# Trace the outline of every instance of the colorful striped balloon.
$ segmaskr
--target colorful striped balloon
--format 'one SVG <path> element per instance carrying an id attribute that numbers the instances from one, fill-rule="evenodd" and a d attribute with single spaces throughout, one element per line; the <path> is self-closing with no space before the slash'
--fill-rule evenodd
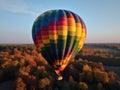
<path id="1" fill-rule="evenodd" d="M 83 45 L 86 37 L 86 28 L 84 23 L 82 19 L 76 14 L 70 11 L 64 10 L 50 10 L 44 13 L 39 16 L 38 16 L 33 25 L 32 32 L 32 34 L 33 40 L 37 48 L 41 53 L 43 56 L 53 68 L 55 70 L 56 74 L 60 75 L 65 68 L 68 64 L 70 60 L 71 57 L 76 55 L 79 52 Z"/>

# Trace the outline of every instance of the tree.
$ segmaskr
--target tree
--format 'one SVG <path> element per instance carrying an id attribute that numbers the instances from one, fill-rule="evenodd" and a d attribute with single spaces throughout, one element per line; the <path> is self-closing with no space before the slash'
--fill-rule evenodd
<path id="1" fill-rule="evenodd" d="M 26 85 L 23 81 L 21 77 L 18 77 L 15 84 L 15 90 L 26 90 Z"/>
<path id="2" fill-rule="evenodd" d="M 83 72 L 90 71 L 92 71 L 90 65 L 89 67 L 86 63 L 83 67 Z"/>
<path id="3" fill-rule="evenodd" d="M 99 82 L 97 85 L 97 90 L 102 90 L 103 88 L 103 84 Z"/>
<path id="4" fill-rule="evenodd" d="M 47 78 L 42 78 L 44 79 L 40 79 L 38 83 L 38 88 L 42 88 L 41 89 L 45 88 L 50 85 L 50 80 Z"/>
<path id="5" fill-rule="evenodd" d="M 114 81 L 116 77 L 116 73 L 112 71 L 110 72 L 108 72 L 109 81 L 112 82 Z"/>
<path id="6" fill-rule="evenodd" d="M 78 90 L 88 90 L 88 85 L 84 82 L 79 82 L 78 85 Z"/>
<path id="7" fill-rule="evenodd" d="M 29 85 L 30 90 L 35 90 L 36 89 L 37 79 L 36 81 L 36 76 L 32 75 L 29 75 L 27 78 L 27 82 L 26 80 L 28 87 Z"/>
<path id="8" fill-rule="evenodd" d="M 97 82 L 108 83 L 109 81 L 108 75 L 107 72 L 103 72 L 99 71 L 95 70 L 97 71 L 94 71 L 94 77 Z"/>
<path id="9" fill-rule="evenodd" d="M 120 90 L 120 81 L 118 80 L 116 80 L 113 85 L 113 90 Z"/>
<path id="10" fill-rule="evenodd" d="M 83 78 L 84 81 L 87 82 L 92 82 L 93 80 L 93 72 L 89 71 L 85 71 L 87 72 L 82 72 L 84 73 Z"/>
<path id="11" fill-rule="evenodd" d="M 75 82 L 72 76 L 70 75 L 68 79 L 68 80 L 70 83 Z"/>

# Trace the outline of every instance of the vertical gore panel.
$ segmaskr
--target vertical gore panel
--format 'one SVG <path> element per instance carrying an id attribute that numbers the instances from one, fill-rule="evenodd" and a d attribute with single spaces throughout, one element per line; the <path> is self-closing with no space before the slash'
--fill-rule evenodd
<path id="1" fill-rule="evenodd" d="M 83 21 L 81 22 L 82 26 L 82 31 L 80 40 L 78 46 L 78 48 L 75 52 L 75 54 L 77 54 L 83 46 L 84 44 L 84 43 L 86 36 L 86 27 Z"/>
<path id="2" fill-rule="evenodd" d="M 73 54 L 75 54 L 78 49 L 80 40 L 81 38 L 82 31 L 82 27 L 81 23 L 82 21 L 79 17 L 78 15 L 74 14 L 74 16 L 76 24 L 76 32 L 74 42 L 72 49 L 73 50 Z"/>
<path id="3" fill-rule="evenodd" d="M 58 15 L 57 27 L 58 39 L 57 47 L 58 53 L 58 59 L 61 60 L 65 57 L 64 56 L 66 46 L 67 32 L 67 18 L 66 14 L 64 10 L 59 10 Z"/>
<path id="4" fill-rule="evenodd" d="M 76 26 L 73 14 L 70 12 L 66 11 L 67 16 L 68 28 L 67 42 L 65 52 L 65 56 L 64 57 L 68 56 L 71 52 L 69 51 L 73 51 L 70 49 L 72 49 L 74 41 L 76 30 Z"/>
<path id="5" fill-rule="evenodd" d="M 56 27 L 57 19 L 57 11 L 55 10 L 51 12 L 53 13 L 50 14 L 49 22 L 48 20 L 49 25 L 48 30 L 49 28 L 49 35 L 48 33 L 50 40 L 50 44 L 51 48 L 50 46 L 51 50 L 51 54 L 53 58 L 53 62 L 55 62 L 55 60 L 58 60 L 57 47 L 57 41 L 58 37 L 57 32 L 57 25 Z"/>
<path id="6" fill-rule="evenodd" d="M 42 20 L 40 21 L 42 22 L 41 25 L 41 32 L 40 30 L 41 34 L 42 41 L 44 45 L 44 47 L 42 49 L 42 56 L 43 54 L 47 56 L 44 57 L 46 57 L 48 62 L 51 63 L 52 63 L 53 58 L 51 54 L 51 48 L 49 47 L 51 47 L 49 43 L 50 43 L 49 34 L 48 36 L 49 33 L 48 24 L 49 26 L 48 21 L 50 14 L 51 11 L 48 11 L 50 12 L 45 12 L 47 13 L 43 14 L 44 16 Z"/>

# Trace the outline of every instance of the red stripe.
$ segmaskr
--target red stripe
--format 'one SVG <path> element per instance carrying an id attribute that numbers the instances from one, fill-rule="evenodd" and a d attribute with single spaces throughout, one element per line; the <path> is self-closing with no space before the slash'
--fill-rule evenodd
<path id="1" fill-rule="evenodd" d="M 42 25 L 41 30 L 46 30 L 44 31 L 48 30 L 48 26 L 43 26 Z"/>
<path id="2" fill-rule="evenodd" d="M 42 39 L 40 35 L 36 35 L 35 38 L 36 43 L 37 42 L 41 42 L 42 43 L 41 39 L 42 41 Z"/>
<path id="3" fill-rule="evenodd" d="M 70 12 L 68 15 L 67 13 L 67 18 L 74 18 L 72 14 Z"/>
<path id="4" fill-rule="evenodd" d="M 86 25 L 82 24 L 82 28 L 85 28 L 85 26 Z"/>
<path id="5" fill-rule="evenodd" d="M 49 34 L 48 29 L 47 31 L 45 30 L 41 30 L 41 35 L 44 36 L 44 35 L 48 36 Z"/>
<path id="6" fill-rule="evenodd" d="M 65 26 L 63 25 L 67 26 L 67 21 L 59 21 L 58 20 L 57 25 L 62 25 Z"/>
<path id="7" fill-rule="evenodd" d="M 65 17 L 60 17 L 57 22 L 57 25 L 67 25 L 67 18 Z"/>
<path id="8" fill-rule="evenodd" d="M 54 25 L 55 26 L 50 26 L 48 27 L 50 31 L 51 30 L 56 30 L 56 26 Z"/>
<path id="9" fill-rule="evenodd" d="M 82 30 L 84 30 L 85 34 L 87 33 L 86 30 L 85 24 L 82 24 Z"/>
<path id="10" fill-rule="evenodd" d="M 49 21 L 49 26 L 57 25 L 56 24 L 56 22 L 54 21 L 50 22 Z"/>
<path id="11" fill-rule="evenodd" d="M 56 31 L 52 31 L 48 34 L 51 35 L 56 35 L 58 33 Z"/>
<path id="12" fill-rule="evenodd" d="M 67 21 L 67 17 L 59 17 L 58 21 Z"/>

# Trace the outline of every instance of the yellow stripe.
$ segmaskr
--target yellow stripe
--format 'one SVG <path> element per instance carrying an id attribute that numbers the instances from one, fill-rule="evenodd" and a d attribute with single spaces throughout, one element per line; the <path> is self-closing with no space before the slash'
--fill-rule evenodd
<path id="1" fill-rule="evenodd" d="M 85 39 L 86 38 L 81 38 L 79 43 L 78 46 L 83 44 Z"/>
<path id="2" fill-rule="evenodd" d="M 66 56 L 64 60 L 63 59 L 63 64 L 68 62 L 68 59 L 69 61 L 72 55 L 71 53 L 70 55 Z"/>
<path id="3" fill-rule="evenodd" d="M 83 47 L 84 43 L 83 39 L 79 44 L 78 47 L 78 51 Z"/>
<path id="4" fill-rule="evenodd" d="M 84 32 L 82 35 L 82 37 L 85 37 L 86 36 Z"/>
<path id="5" fill-rule="evenodd" d="M 67 65 L 67 63 L 64 64 L 60 67 L 64 69 Z"/>
<path id="6" fill-rule="evenodd" d="M 72 22 L 76 23 L 75 22 L 74 18 L 67 18 L 68 21 Z"/>
<path id="7" fill-rule="evenodd" d="M 82 32 L 82 28 L 78 27 L 76 29 L 76 36 L 81 36 Z"/>
<path id="8" fill-rule="evenodd" d="M 68 31 L 68 35 L 71 36 L 75 36 L 76 34 L 76 32 L 70 31 Z"/>
<path id="9" fill-rule="evenodd" d="M 68 25 L 70 25 L 74 26 L 75 24 L 75 20 L 73 18 L 69 18 L 67 19 L 68 21 Z"/>
<path id="10" fill-rule="evenodd" d="M 76 26 L 68 26 L 68 31 L 76 31 Z"/>
<path id="11" fill-rule="evenodd" d="M 49 35 L 50 39 L 55 40 L 59 39 L 57 38 L 59 37 L 55 34 L 56 35 Z"/>
<path id="12" fill-rule="evenodd" d="M 43 39 L 43 43 L 46 44 L 50 43 L 50 40 L 48 39 Z"/>
<path id="13" fill-rule="evenodd" d="M 82 33 L 82 29 L 81 31 L 77 31 L 76 34 L 76 38 L 74 39 L 79 40 L 80 40 L 80 43 L 82 40 L 83 42 L 86 36 L 86 34 L 84 30 Z"/>
<path id="14" fill-rule="evenodd" d="M 81 23 L 76 23 L 76 27 L 82 28 L 82 27 Z"/>
<path id="15" fill-rule="evenodd" d="M 82 37 L 86 37 L 85 29 L 84 31 L 83 29 L 82 36 Z"/>
<path id="16" fill-rule="evenodd" d="M 66 35 L 67 37 L 67 30 L 58 30 L 58 35 Z"/>

